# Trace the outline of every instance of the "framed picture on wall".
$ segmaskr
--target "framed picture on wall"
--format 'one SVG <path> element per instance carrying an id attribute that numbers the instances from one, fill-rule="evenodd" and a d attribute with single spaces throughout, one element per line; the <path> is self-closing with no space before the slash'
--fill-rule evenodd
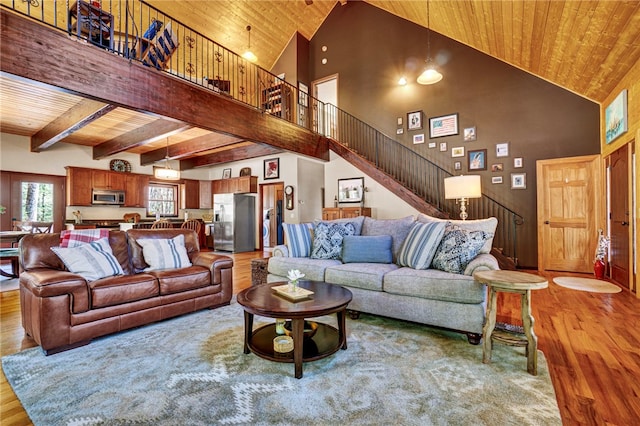
<path id="1" fill-rule="evenodd" d="M 514 162 L 513 167 L 516 168 L 522 168 L 523 166 L 523 158 L 521 157 L 516 157 L 518 158 L 514 158 Z"/>
<path id="2" fill-rule="evenodd" d="M 422 144 L 425 142 L 424 133 L 420 134 L 413 135 L 413 144 Z"/>
<path id="3" fill-rule="evenodd" d="M 453 147 L 451 150 L 451 156 L 454 157 L 464 157 L 464 147 Z"/>
<path id="4" fill-rule="evenodd" d="M 279 158 L 273 158 L 271 159 L 264 159 L 264 180 L 273 179 L 279 179 Z"/>
<path id="5" fill-rule="evenodd" d="M 455 135 L 459 134 L 458 125 L 458 114 L 457 114 L 444 115 L 446 116 L 433 117 L 429 119 L 429 137 L 434 138 Z"/>
<path id="6" fill-rule="evenodd" d="M 483 149 L 479 150 L 468 151 L 468 171 L 487 170 L 487 149 Z"/>
<path id="7" fill-rule="evenodd" d="M 500 143 L 496 144 L 496 157 L 508 157 L 509 155 L 509 142 L 503 142 L 505 143 Z"/>
<path id="8" fill-rule="evenodd" d="M 627 90 L 625 89 L 605 108 L 606 144 L 608 144 L 627 131 Z"/>
<path id="9" fill-rule="evenodd" d="M 418 111 L 410 112 L 407 115 L 407 126 L 408 130 L 418 130 L 422 129 L 422 118 L 423 114 L 422 110 Z"/>
<path id="10" fill-rule="evenodd" d="M 229 179 L 231 176 L 231 168 L 227 168 L 223 169 L 222 179 Z"/>
<path id="11" fill-rule="evenodd" d="M 357 177 L 359 178 L 338 179 L 338 203 L 357 203 L 361 202 L 363 198 L 364 188 L 364 177 Z"/>
<path id="12" fill-rule="evenodd" d="M 511 189 L 526 189 L 526 173 L 512 173 L 511 176 Z"/>
<path id="13" fill-rule="evenodd" d="M 472 127 L 465 128 L 463 133 L 465 142 L 470 141 L 475 141 L 476 139 L 476 126 Z"/>

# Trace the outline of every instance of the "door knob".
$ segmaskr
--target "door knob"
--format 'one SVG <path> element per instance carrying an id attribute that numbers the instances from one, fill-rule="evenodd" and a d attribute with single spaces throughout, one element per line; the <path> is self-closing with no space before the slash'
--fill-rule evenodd
<path id="1" fill-rule="evenodd" d="M 623 221 L 621 223 L 622 226 L 628 226 L 629 224 L 629 222 Z"/>
<path id="2" fill-rule="evenodd" d="M 550 224 L 550 222 L 551 221 L 548 220 L 544 221 L 544 224 Z"/>

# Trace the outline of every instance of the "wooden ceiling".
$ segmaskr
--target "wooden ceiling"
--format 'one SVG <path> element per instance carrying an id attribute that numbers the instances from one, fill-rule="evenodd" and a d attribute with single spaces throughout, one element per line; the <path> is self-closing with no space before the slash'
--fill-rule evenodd
<path id="1" fill-rule="evenodd" d="M 474 0 L 445 1 L 433 0 L 429 2 L 429 25 L 433 30 L 596 102 L 602 102 L 614 88 L 616 84 L 640 58 L 640 1 L 602 1 L 551 0 L 478 1 Z M 232 50 L 241 53 L 246 50 L 248 42 L 247 25 L 251 25 L 251 49 L 258 57 L 258 64 L 267 70 L 271 68 L 296 31 L 310 40 L 334 7 L 340 7 L 344 1 L 310 0 L 267 1 L 245 0 L 181 0 L 177 1 L 149 0 L 149 4 Z M 0 128 L 4 132 L 33 137 L 84 100 L 73 95 L 54 91 L 3 75 L 0 79 Z M 63 142 L 92 146 L 122 137 L 140 128 L 159 125 L 165 120 L 120 108 L 116 108 L 62 139 Z M 366 2 L 422 26 L 427 27 L 427 1 L 366 0 Z M 170 137 L 171 145 L 200 139 L 211 133 L 197 128 L 181 128 Z M 163 148 L 166 139 L 151 137 L 127 150 L 132 153 L 142 154 Z M 202 156 L 208 154 L 200 149 L 196 155 Z"/>

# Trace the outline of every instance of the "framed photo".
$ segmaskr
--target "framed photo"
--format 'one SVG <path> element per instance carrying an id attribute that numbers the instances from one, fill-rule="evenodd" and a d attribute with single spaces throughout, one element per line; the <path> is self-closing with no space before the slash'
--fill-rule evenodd
<path id="1" fill-rule="evenodd" d="M 508 157 L 509 155 L 509 142 L 503 142 L 505 143 L 500 143 L 496 144 L 496 157 Z"/>
<path id="2" fill-rule="evenodd" d="M 523 158 L 521 157 L 516 157 L 518 158 L 514 158 L 514 162 L 513 167 L 516 168 L 522 168 L 523 166 Z"/>
<path id="3" fill-rule="evenodd" d="M 429 118 L 429 124 L 430 138 L 444 137 L 445 136 L 456 135 L 459 133 L 458 128 L 458 113 L 444 116 Z"/>
<path id="4" fill-rule="evenodd" d="M 610 143 L 628 130 L 627 111 L 627 91 L 625 88 L 605 109 L 605 128 L 606 144 Z"/>
<path id="5" fill-rule="evenodd" d="M 451 150 L 451 156 L 454 157 L 464 157 L 464 147 L 453 147 Z"/>
<path id="6" fill-rule="evenodd" d="M 298 103 L 303 106 L 306 107 L 308 106 L 308 86 L 302 82 L 298 82 Z"/>
<path id="7" fill-rule="evenodd" d="M 511 176 L 511 189 L 526 189 L 526 173 L 512 173 Z"/>
<path id="8" fill-rule="evenodd" d="M 454 161 L 454 170 L 459 171 L 457 170 L 461 170 L 461 163 L 460 161 L 456 161 L 455 163 Z"/>
<path id="9" fill-rule="evenodd" d="M 428 148 L 436 148 L 436 143 L 434 142 L 429 142 L 428 144 Z"/>
<path id="10" fill-rule="evenodd" d="M 425 141 L 424 134 L 415 134 L 417 135 L 413 135 L 413 144 L 423 144 Z"/>
<path id="11" fill-rule="evenodd" d="M 222 179 L 229 179 L 231 176 L 231 168 L 227 168 L 223 169 Z"/>
<path id="12" fill-rule="evenodd" d="M 404 133 L 404 129 L 403 128 L 399 128 L 396 130 L 396 134 L 402 134 Z"/>
<path id="13" fill-rule="evenodd" d="M 503 163 L 497 163 L 491 165 L 491 171 L 494 172 L 502 172 L 504 169 Z"/>
<path id="14" fill-rule="evenodd" d="M 401 117 L 397 117 L 397 126 L 402 126 L 403 124 L 403 118 Z"/>
<path id="15" fill-rule="evenodd" d="M 442 152 L 446 152 L 447 150 L 447 143 L 445 142 L 441 142 L 439 146 L 439 150 Z"/>
<path id="16" fill-rule="evenodd" d="M 279 179 L 279 158 L 273 158 L 271 159 L 264 159 L 264 180 L 273 179 Z"/>
<path id="17" fill-rule="evenodd" d="M 492 184 L 502 184 L 503 182 L 503 177 L 501 176 L 493 176 L 491 180 Z"/>
<path id="18" fill-rule="evenodd" d="M 422 110 L 418 111 L 410 112 L 407 115 L 407 124 L 408 130 L 418 130 L 422 129 L 423 126 L 422 121 L 423 114 Z"/>
<path id="19" fill-rule="evenodd" d="M 468 171 L 477 170 L 487 170 L 487 150 L 485 149 L 478 150 L 468 151 Z"/>
<path id="20" fill-rule="evenodd" d="M 338 179 L 338 203 L 357 203 L 361 202 L 363 198 L 364 188 L 364 177 L 357 177 L 359 178 Z"/>
<path id="21" fill-rule="evenodd" d="M 473 127 L 469 127 L 464 129 L 463 134 L 465 143 L 466 142 L 471 141 L 475 141 L 476 139 L 476 128 L 475 126 Z"/>

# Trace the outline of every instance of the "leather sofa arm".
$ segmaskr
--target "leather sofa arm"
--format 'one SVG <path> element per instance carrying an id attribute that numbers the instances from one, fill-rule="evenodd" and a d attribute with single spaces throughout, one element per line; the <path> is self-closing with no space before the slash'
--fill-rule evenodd
<path id="1" fill-rule="evenodd" d="M 280 256 L 281 257 L 289 257 L 288 247 L 285 245 L 279 245 L 275 246 L 272 252 L 272 256 L 276 257 Z"/>
<path id="2" fill-rule="evenodd" d="M 71 298 L 71 312 L 76 313 L 85 312 L 89 310 L 89 289 L 85 280 L 80 276 L 70 272 L 44 268 L 40 269 L 34 269 L 20 273 L 20 284 L 23 291 L 29 291 L 35 296 L 41 298 L 69 295 Z"/>
<path id="3" fill-rule="evenodd" d="M 229 256 L 215 254 L 211 252 L 198 252 L 192 259 L 192 263 L 193 265 L 205 267 L 211 271 L 212 285 L 223 284 L 224 277 L 231 276 L 230 271 L 224 271 L 227 270 L 232 270 L 233 265 L 233 261 Z M 229 284 L 232 284 L 231 279 Z"/>
<path id="4" fill-rule="evenodd" d="M 499 265 L 497 259 L 491 254 L 486 253 L 484 254 L 480 254 L 473 259 L 467 266 L 464 272 L 464 275 L 472 276 L 474 272 L 486 270 L 500 270 Z"/>

